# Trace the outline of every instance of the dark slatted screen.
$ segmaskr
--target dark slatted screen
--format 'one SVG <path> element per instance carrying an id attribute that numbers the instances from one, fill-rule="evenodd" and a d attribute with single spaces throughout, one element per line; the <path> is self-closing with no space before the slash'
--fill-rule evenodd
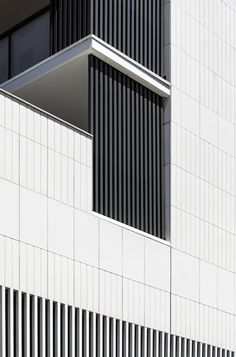
<path id="1" fill-rule="evenodd" d="M 161 99 L 155 94 L 131 79 L 95 57 L 90 56 L 89 62 L 90 80 L 90 129 L 94 137 L 94 207 L 95 211 L 159 237 L 163 237 L 162 192 L 162 142 Z"/>
<path id="2" fill-rule="evenodd" d="M 150 69 L 154 72 L 160 74 L 161 22 L 161 0 L 51 0 L 51 14 L 52 52 L 54 53 L 58 51 L 91 33 L 96 35 L 113 46 Z"/>
<path id="3" fill-rule="evenodd" d="M 51 26 L 51 52 L 55 53 L 86 36 L 90 33 L 90 0 L 50 0 Z"/>

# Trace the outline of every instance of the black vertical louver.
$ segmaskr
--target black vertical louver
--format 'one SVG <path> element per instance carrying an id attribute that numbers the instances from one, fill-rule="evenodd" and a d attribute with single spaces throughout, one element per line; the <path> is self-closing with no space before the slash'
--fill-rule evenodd
<path id="1" fill-rule="evenodd" d="M 89 62 L 90 77 L 89 81 L 90 95 L 89 102 L 90 110 L 89 119 L 91 132 L 94 136 L 94 210 L 100 213 L 141 230 L 159 237 L 163 237 L 162 192 L 162 132 L 161 109 L 161 98 L 157 95 L 131 79 L 95 57 L 90 55 Z"/>
<path id="2" fill-rule="evenodd" d="M 94 34 L 140 63 L 154 72 L 160 74 L 161 70 L 161 63 L 160 58 L 161 50 L 161 0 L 51 0 L 51 39 L 52 53 L 55 53 L 84 37 L 89 34 Z"/>

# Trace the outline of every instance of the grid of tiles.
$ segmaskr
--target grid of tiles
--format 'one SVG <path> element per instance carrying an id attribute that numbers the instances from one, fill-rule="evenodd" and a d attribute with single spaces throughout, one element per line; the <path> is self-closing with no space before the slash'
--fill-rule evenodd
<path id="1" fill-rule="evenodd" d="M 235 31 L 236 13 L 231 1 L 203 1 L 192 1 L 173 0 L 165 2 L 166 15 L 170 21 L 170 30 L 165 38 L 165 52 L 167 57 L 171 52 L 171 58 L 166 67 L 172 83 L 171 114 L 166 120 L 171 136 L 171 154 L 166 163 L 170 174 L 171 189 L 170 206 L 172 254 L 172 332 L 187 336 L 194 334 L 195 338 L 208 343 L 215 343 L 235 349 L 235 297 L 236 277 L 235 273 L 236 241 L 235 221 L 236 197 L 235 172 L 236 164 L 235 126 L 236 110 L 235 104 L 236 92 L 236 74 L 235 70 L 236 50 L 236 40 Z M 195 277 L 193 282 L 188 271 Z M 184 283 L 178 278 L 181 273 Z M 184 289 L 186 284 L 190 289 Z"/>
<path id="2" fill-rule="evenodd" d="M 0 284 L 18 289 L 47 298 L 78 306 L 93 311 L 165 331 L 170 331 L 170 248 L 168 243 L 158 241 L 153 237 L 147 237 L 141 232 L 91 212 L 91 195 L 85 192 L 91 193 L 92 182 L 80 180 L 80 175 L 76 176 L 76 165 L 84 166 L 89 176 L 91 172 L 91 137 L 57 121 L 49 115 L 11 97 L 3 93 L 0 97 L 1 109 L 1 128 L 3 135 L 3 140 L 1 156 L 0 199 Z M 55 171 L 56 164 L 48 159 L 50 155 L 55 158 L 58 154 L 71 164 L 61 166 Z M 40 145 L 39 155 L 37 150 L 27 142 Z M 11 140 L 6 139 L 7 133 L 11 136 Z M 23 149 L 18 143 L 24 142 Z M 16 150 L 12 149 L 16 140 Z M 70 171 L 67 166 L 72 166 Z M 83 206 L 78 204 L 84 202 Z M 80 198 L 85 194 L 84 199 Z"/>
<path id="3" fill-rule="evenodd" d="M 0 351 L 2 357 L 17 356 L 66 356 L 70 357 L 93 356 L 127 356 L 160 357 L 168 356 L 173 357 L 198 357 L 203 356 L 210 357 L 234 357 L 234 352 L 213 346 L 148 328 L 142 326 L 81 309 L 37 296 L 0 286 Z"/>
<path id="4" fill-rule="evenodd" d="M 0 93 L 0 143 L 1 147 L 0 166 L 0 177 L 15 183 L 23 187 L 68 205 L 87 211 L 91 209 L 92 199 L 91 185 L 92 175 L 92 141 L 90 136 L 65 124 L 61 125 L 59 121 L 42 112 L 28 105 L 13 99 L 4 93 Z M 86 203 L 90 202 L 89 207 Z"/>

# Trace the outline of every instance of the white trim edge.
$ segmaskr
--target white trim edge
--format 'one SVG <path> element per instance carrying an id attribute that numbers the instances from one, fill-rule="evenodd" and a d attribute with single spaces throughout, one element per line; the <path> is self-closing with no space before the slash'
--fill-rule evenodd
<path id="1" fill-rule="evenodd" d="M 82 56 L 92 54 L 115 68 L 141 84 L 156 93 L 162 97 L 166 98 L 170 96 L 170 83 L 164 79 L 116 49 L 94 35 L 89 35 L 61 51 L 39 63 L 9 80 L 1 85 L 1 88 L 9 92 L 14 92 L 55 70 L 61 67 L 65 64 Z"/>

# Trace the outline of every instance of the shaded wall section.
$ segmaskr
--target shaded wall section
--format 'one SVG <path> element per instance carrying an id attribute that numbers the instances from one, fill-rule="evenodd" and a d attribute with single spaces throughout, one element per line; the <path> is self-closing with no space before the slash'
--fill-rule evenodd
<path id="1" fill-rule="evenodd" d="M 161 5 L 161 0 L 51 0 L 51 32 L 52 54 L 79 40 L 89 34 L 93 33 L 105 41 L 129 56 L 154 72 L 160 75 L 161 69 L 161 30 L 162 26 Z"/>
<path id="2" fill-rule="evenodd" d="M 89 56 L 89 86 L 90 96 L 89 100 L 90 114 L 90 130 L 94 137 L 94 148 L 93 152 L 94 162 L 93 186 L 94 198 L 94 210 L 109 217 L 159 237 L 164 237 L 164 220 L 162 207 L 163 155 L 161 108 L 161 98 L 149 90 L 95 57 Z"/>

